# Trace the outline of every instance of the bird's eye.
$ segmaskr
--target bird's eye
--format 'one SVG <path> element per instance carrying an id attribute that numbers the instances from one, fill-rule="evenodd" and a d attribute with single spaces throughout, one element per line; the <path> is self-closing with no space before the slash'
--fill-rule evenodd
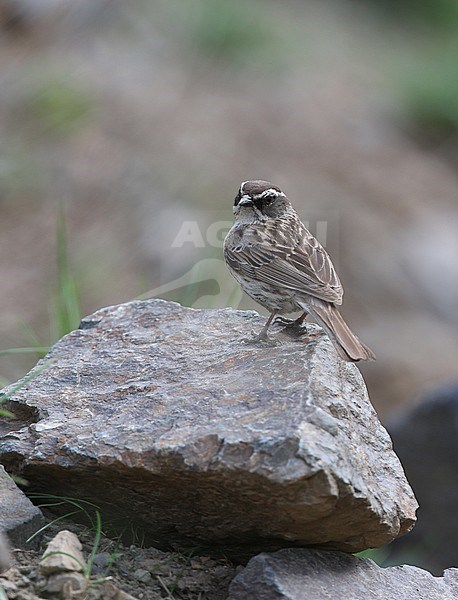
<path id="1" fill-rule="evenodd" d="M 275 197 L 274 195 L 270 195 L 263 198 L 263 202 L 266 204 L 270 204 L 274 199 Z"/>

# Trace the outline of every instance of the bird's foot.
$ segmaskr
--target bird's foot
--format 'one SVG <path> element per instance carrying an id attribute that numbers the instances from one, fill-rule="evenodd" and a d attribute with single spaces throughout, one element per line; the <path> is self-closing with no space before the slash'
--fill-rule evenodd
<path id="1" fill-rule="evenodd" d="M 305 313 L 297 319 L 293 320 L 281 318 L 276 320 L 285 325 L 284 326 L 281 332 L 293 337 L 299 337 L 303 335 L 307 334 L 307 329 L 303 325 L 306 315 Z"/>
<path id="2" fill-rule="evenodd" d="M 306 328 L 302 326 L 302 324 L 295 322 L 292 323 L 287 325 L 282 329 L 281 333 L 283 333 L 291 337 L 297 338 L 307 334 L 307 330 Z"/>
<path id="3" fill-rule="evenodd" d="M 295 320 L 286 318 L 284 317 L 279 316 L 275 318 L 274 323 L 275 324 L 279 324 L 285 326 L 283 327 L 288 327 L 293 325 L 297 322 Z"/>

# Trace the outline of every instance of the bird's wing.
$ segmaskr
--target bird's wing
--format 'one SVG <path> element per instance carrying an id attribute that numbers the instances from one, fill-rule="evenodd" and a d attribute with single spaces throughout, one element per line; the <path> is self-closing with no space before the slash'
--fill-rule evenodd
<path id="1" fill-rule="evenodd" d="M 304 227 L 297 239 L 296 243 L 291 245 L 274 243 L 265 228 L 262 235 L 254 235 L 251 240 L 244 239 L 244 243 L 229 248 L 225 246 L 225 258 L 231 268 L 242 276 L 264 283 L 309 295 L 337 304 L 342 304 L 343 289 L 329 256 L 322 246 Z"/>

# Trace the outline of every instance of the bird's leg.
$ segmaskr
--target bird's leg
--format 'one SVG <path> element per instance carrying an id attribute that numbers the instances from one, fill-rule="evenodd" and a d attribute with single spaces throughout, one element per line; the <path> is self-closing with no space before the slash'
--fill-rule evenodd
<path id="1" fill-rule="evenodd" d="M 273 320 L 278 313 L 278 310 L 274 310 L 269 317 L 267 321 L 260 332 L 260 333 L 253 336 L 253 341 L 257 341 L 268 340 L 267 332 Z"/>
<path id="2" fill-rule="evenodd" d="M 305 311 L 294 321 L 294 325 L 298 326 L 302 325 L 308 314 L 308 313 L 309 312 Z"/>

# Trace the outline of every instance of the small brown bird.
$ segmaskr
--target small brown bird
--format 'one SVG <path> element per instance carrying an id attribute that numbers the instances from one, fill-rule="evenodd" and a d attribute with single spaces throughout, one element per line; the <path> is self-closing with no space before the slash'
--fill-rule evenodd
<path id="1" fill-rule="evenodd" d="M 248 295 L 272 313 L 262 330 L 254 339 L 259 340 L 266 339 L 269 326 L 277 315 L 301 311 L 301 316 L 294 321 L 281 320 L 289 328 L 298 330 L 309 312 L 326 331 L 342 359 L 352 362 L 375 359 L 374 353 L 355 336 L 343 319 L 335 305 L 342 305 L 343 289 L 330 258 L 325 250 L 303 224 L 285 194 L 276 186 L 266 181 L 255 180 L 242 183 L 234 202 L 234 224 L 224 240 L 224 256 L 230 272 Z"/>

